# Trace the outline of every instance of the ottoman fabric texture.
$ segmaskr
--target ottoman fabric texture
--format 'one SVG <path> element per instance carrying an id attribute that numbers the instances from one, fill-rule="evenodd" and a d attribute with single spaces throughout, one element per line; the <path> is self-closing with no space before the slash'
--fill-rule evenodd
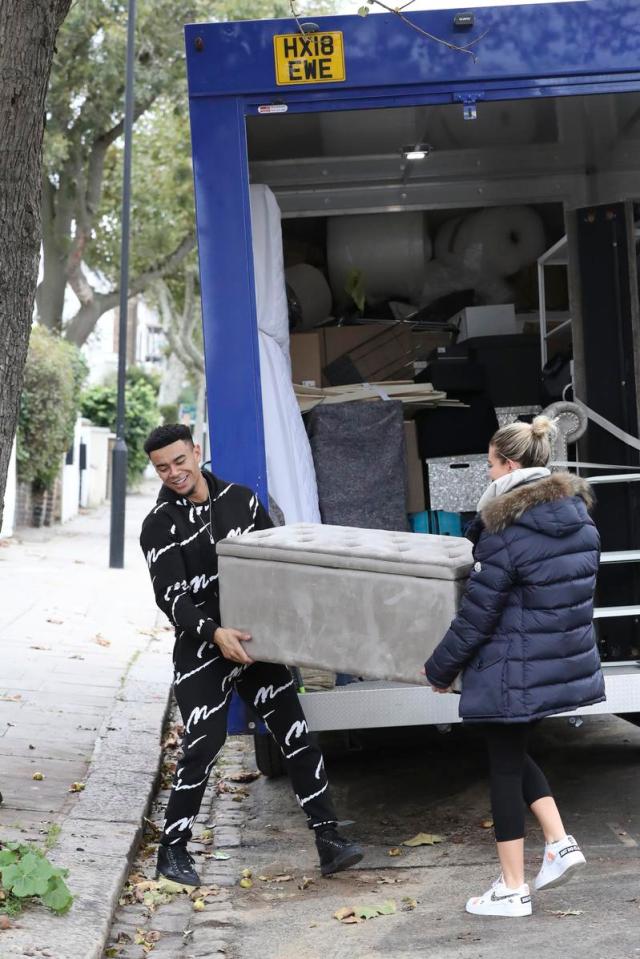
<path id="1" fill-rule="evenodd" d="M 252 638 L 246 649 L 254 659 L 343 672 L 373 678 L 420 683 L 422 664 L 446 632 L 454 615 L 472 562 L 470 542 L 462 538 L 311 524 L 298 524 L 228 538 L 218 544 L 222 624 L 251 632 Z"/>

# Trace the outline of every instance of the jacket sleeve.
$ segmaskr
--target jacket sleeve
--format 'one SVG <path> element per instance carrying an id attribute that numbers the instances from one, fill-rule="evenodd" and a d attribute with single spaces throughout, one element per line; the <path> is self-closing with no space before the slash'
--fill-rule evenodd
<path id="1" fill-rule="evenodd" d="M 498 534 L 489 534 L 485 531 L 480 535 L 474 556 L 475 564 L 472 568 L 458 612 L 448 631 L 425 664 L 425 673 L 428 681 L 436 687 L 447 688 L 485 642 L 493 636 L 515 580 L 515 574 L 504 539 Z"/>
<path id="2" fill-rule="evenodd" d="M 195 640 L 212 642 L 215 631 L 220 625 L 211 618 L 202 615 L 201 610 L 194 604 L 179 544 L 164 514 L 160 513 L 149 517 L 144 522 L 140 539 L 140 543 L 149 569 L 157 605 L 177 630 L 183 630 Z"/>

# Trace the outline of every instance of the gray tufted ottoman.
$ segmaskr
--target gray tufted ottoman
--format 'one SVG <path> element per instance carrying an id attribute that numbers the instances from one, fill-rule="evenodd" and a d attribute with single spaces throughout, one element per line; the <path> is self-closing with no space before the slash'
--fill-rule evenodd
<path id="1" fill-rule="evenodd" d="M 249 631 L 253 638 L 246 651 L 256 660 L 278 662 L 303 667 L 315 667 L 367 677 L 416 683 L 424 681 L 419 673 L 426 658 L 444 635 L 456 610 L 471 564 L 471 544 L 464 538 L 309 524 L 297 524 L 228 538 L 218 544 L 222 624 Z"/>

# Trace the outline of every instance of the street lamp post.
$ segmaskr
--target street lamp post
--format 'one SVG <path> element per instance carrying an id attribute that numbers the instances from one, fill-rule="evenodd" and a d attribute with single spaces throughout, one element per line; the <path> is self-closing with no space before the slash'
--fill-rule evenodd
<path id="1" fill-rule="evenodd" d="M 136 0 L 128 0 L 128 20 L 126 66 L 124 133 L 124 167 L 123 172 L 121 260 L 120 281 L 119 338 L 117 391 L 116 441 L 112 456 L 112 488 L 111 495 L 110 568 L 124 568 L 124 540 L 127 474 L 127 447 L 125 437 L 125 395 L 127 352 L 128 291 L 129 283 L 129 258 L 132 140 L 134 105 L 135 28 Z"/>

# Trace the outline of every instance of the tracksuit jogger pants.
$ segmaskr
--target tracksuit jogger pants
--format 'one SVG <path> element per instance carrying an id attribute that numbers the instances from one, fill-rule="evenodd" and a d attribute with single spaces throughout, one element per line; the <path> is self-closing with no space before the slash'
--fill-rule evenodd
<path id="1" fill-rule="evenodd" d="M 321 753 L 310 741 L 307 725 L 290 672 L 286 666 L 261 663 L 243 666 L 224 659 L 215 645 L 177 641 L 174 653 L 174 692 L 184 725 L 183 752 L 177 766 L 172 791 L 167 807 L 162 844 L 186 843 L 191 837 L 192 827 L 199 810 L 210 773 L 226 739 L 229 701 L 234 688 L 247 705 L 262 719 L 281 749 L 298 803 L 306 815 L 310 828 L 335 825 L 336 821 Z"/>

